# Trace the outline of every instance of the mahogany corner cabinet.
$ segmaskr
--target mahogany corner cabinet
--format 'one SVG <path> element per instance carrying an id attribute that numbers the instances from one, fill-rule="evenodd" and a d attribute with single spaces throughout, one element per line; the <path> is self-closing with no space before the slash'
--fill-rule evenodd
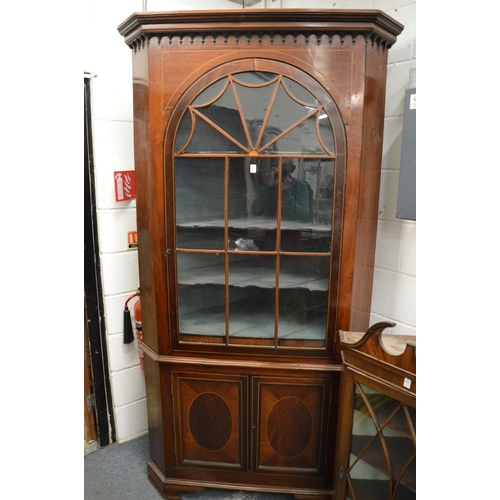
<path id="1" fill-rule="evenodd" d="M 332 499 L 341 363 L 338 330 L 365 331 L 369 325 L 379 193 L 388 51 L 404 26 L 378 10 L 233 9 L 229 10 L 135 13 L 117 28 L 132 52 L 138 247 L 150 448 L 149 478 L 164 498 L 179 499 L 183 493 L 211 487 L 294 494 L 299 499 Z"/>

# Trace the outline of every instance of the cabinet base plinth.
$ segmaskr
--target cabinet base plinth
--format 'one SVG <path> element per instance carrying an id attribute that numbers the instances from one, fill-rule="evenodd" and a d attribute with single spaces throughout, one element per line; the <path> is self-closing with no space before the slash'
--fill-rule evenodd
<path id="1" fill-rule="evenodd" d="M 301 492 L 299 488 L 278 487 L 238 484 L 203 481 L 197 481 L 167 478 L 160 470 L 152 460 L 150 460 L 147 467 L 149 480 L 154 486 L 163 498 L 170 500 L 181 500 L 183 493 L 189 493 L 201 491 L 206 488 L 223 489 L 239 491 L 265 492 L 269 493 L 294 495 L 297 500 L 331 500 L 333 493 L 331 490 L 325 490 L 303 489 Z"/>
<path id="2" fill-rule="evenodd" d="M 150 460 L 147 467 L 148 473 L 148 477 L 150 481 L 164 499 L 173 500 L 181 500 L 182 493 L 192 493 L 204 490 L 204 486 L 197 486 L 193 484 L 186 484 L 181 481 L 179 482 L 170 480 L 163 475 L 154 462 Z"/>

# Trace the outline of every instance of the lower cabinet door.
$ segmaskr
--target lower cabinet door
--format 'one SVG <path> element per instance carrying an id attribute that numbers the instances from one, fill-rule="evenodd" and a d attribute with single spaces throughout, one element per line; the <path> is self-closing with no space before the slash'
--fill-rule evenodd
<path id="1" fill-rule="evenodd" d="M 175 449 L 177 467 L 191 469 L 229 470 L 267 476 L 289 476 L 296 482 L 299 476 L 310 479 L 314 485 L 316 480 L 324 481 L 326 453 L 328 445 L 329 404 L 332 381 L 328 378 L 269 377 L 254 375 L 172 371 L 175 435 Z"/>
<path id="2" fill-rule="evenodd" d="M 253 446 L 255 450 L 252 471 L 282 474 L 322 475 L 324 474 L 331 381 L 327 379 L 305 379 L 255 377 L 253 381 Z"/>
<path id="3" fill-rule="evenodd" d="M 177 464 L 183 466 L 227 468 L 234 470 L 247 470 L 246 430 L 247 426 L 247 377 L 238 375 L 189 373 L 173 372 L 173 390 L 176 431 L 176 448 Z"/>

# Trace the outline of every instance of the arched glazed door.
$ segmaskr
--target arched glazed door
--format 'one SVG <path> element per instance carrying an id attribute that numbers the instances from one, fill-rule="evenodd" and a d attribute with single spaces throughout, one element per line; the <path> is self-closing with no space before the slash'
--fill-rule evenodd
<path id="1" fill-rule="evenodd" d="M 336 313 L 344 175 L 345 144 L 343 124 L 334 101 L 316 81 L 305 73 L 282 63 L 266 61 L 267 71 L 254 71 L 254 60 L 244 60 L 209 73 L 193 84 L 180 100 L 166 133 L 166 180 L 172 194 L 167 211 L 171 216 L 169 247 L 175 254 L 175 292 L 179 314 L 171 329 L 177 347 L 189 349 L 254 349 L 257 353 L 279 348 L 279 354 L 297 353 L 323 356 L 332 355 Z"/>

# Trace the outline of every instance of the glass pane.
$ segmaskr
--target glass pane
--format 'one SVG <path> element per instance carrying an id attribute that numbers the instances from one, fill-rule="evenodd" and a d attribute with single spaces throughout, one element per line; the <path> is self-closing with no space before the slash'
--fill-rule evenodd
<path id="1" fill-rule="evenodd" d="M 271 81 L 275 79 L 277 75 L 273 73 L 265 72 L 249 71 L 251 72 L 247 72 L 237 73 L 233 75 L 235 80 L 245 84 L 255 85 L 259 85 L 259 86 L 268 84 Z"/>
<path id="2" fill-rule="evenodd" d="M 260 228 L 262 233 L 256 244 L 260 250 L 267 251 L 276 251 L 277 206 L 278 201 L 277 194 L 277 186 L 272 184 L 272 180 L 273 172 L 278 169 L 278 160 L 269 158 L 260 158 L 255 163 L 251 162 L 249 167 L 251 171 L 256 171 L 256 174 L 252 174 L 249 184 L 249 189 L 251 197 L 250 211 L 252 216 L 251 223 Z"/>
<path id="3" fill-rule="evenodd" d="M 319 140 L 316 128 L 317 124 L 318 112 L 313 115 L 306 120 L 298 127 L 295 129 L 300 129 L 301 139 L 301 150 L 303 154 L 325 154 L 326 152 Z"/>
<path id="4" fill-rule="evenodd" d="M 216 151 L 243 152 L 240 147 L 217 130 L 211 123 L 212 122 L 223 130 L 236 141 L 246 147 L 247 143 L 239 112 L 237 108 L 233 92 L 231 87 L 227 87 L 228 79 L 224 78 L 213 84 L 199 94 L 192 104 L 193 109 L 187 108 L 181 120 L 175 142 L 176 153 L 185 146 L 192 132 L 194 133 L 185 151 L 191 153 Z M 204 116 L 206 120 L 196 115 L 197 112 Z"/>
<path id="5" fill-rule="evenodd" d="M 307 159 L 287 159 L 283 159 L 284 173 L 289 168 L 291 182 L 288 190 L 283 182 L 283 207 L 281 229 L 281 251 L 294 252 L 330 252 L 331 244 L 333 193 L 333 160 Z"/>
<path id="6" fill-rule="evenodd" d="M 226 132 L 230 136 L 241 144 L 246 147 L 248 142 L 246 136 L 241 119 L 241 116 L 237 107 L 232 87 L 230 85 L 222 96 L 212 104 L 206 107 L 198 108 L 198 111 L 204 115 L 209 120 Z"/>
<path id="7" fill-rule="evenodd" d="M 277 83 L 276 81 L 269 84 L 267 79 L 262 79 L 258 78 L 256 82 L 264 86 L 256 87 L 247 87 L 235 82 L 235 87 L 249 131 L 253 148 L 257 148 L 257 141 L 261 131 L 261 127 L 266 114 Z M 236 75 L 239 80 L 241 75 L 255 75 L 252 73 Z M 247 78 L 249 81 L 251 78 Z"/>
<path id="8" fill-rule="evenodd" d="M 331 123 L 329 117 L 323 110 L 319 116 L 319 127 L 320 137 L 323 145 L 331 154 L 335 153 L 335 147 L 333 131 Z"/>
<path id="9" fill-rule="evenodd" d="M 186 334 L 223 337 L 225 334 L 225 290 L 224 286 L 203 285 L 189 286 L 179 286 L 178 290 L 179 308 L 179 331 L 181 335 Z"/>
<path id="10" fill-rule="evenodd" d="M 291 93 L 296 100 L 302 103 L 310 106 L 315 107 L 319 105 L 318 100 L 314 97 L 312 93 L 304 87 L 298 83 L 284 76 L 283 80 L 284 84 L 289 92 Z"/>
<path id="11" fill-rule="evenodd" d="M 234 158 L 230 160 L 228 196 L 229 224 L 229 248 L 233 250 L 266 251 L 276 249 L 276 198 L 272 201 L 268 199 L 261 193 L 263 189 L 259 168 L 254 159 Z"/>
<path id="12" fill-rule="evenodd" d="M 227 78 L 222 78 L 209 86 L 199 93 L 197 97 L 193 100 L 192 105 L 199 106 L 207 104 L 211 102 L 219 96 L 223 92 L 225 87 L 227 84 Z"/>
<path id="13" fill-rule="evenodd" d="M 276 271 L 276 258 L 272 256 L 237 255 L 232 254 L 229 261 L 229 336 L 237 338 L 270 339 L 274 338 L 274 322 Z"/>
<path id="14" fill-rule="evenodd" d="M 206 227 L 188 227 L 177 225 L 177 248 L 202 249 L 216 250 L 223 248 L 224 238 L 224 228 L 222 227 L 209 226 L 209 223 L 206 223 Z"/>
<path id="15" fill-rule="evenodd" d="M 415 410 L 365 385 L 356 383 L 350 466 L 348 471 L 354 493 L 356 498 L 362 498 L 370 491 L 370 498 L 385 500 L 389 498 L 414 500 L 416 496 L 414 422 Z M 352 491 L 348 498 L 355 498 Z"/>
<path id="16" fill-rule="evenodd" d="M 177 152 L 186 146 L 192 131 L 192 127 L 193 123 L 189 110 L 185 111 L 179 123 L 178 129 L 176 134 L 175 145 L 175 151 Z"/>
<path id="17" fill-rule="evenodd" d="M 241 153 L 245 151 L 238 145 L 229 139 L 202 118 L 196 115 L 195 120 L 194 134 L 188 146 L 185 150 L 186 153 L 203 153 L 218 152 Z M 241 123 L 238 116 L 233 113 L 227 115 L 226 128 L 232 122 L 239 122 L 238 126 L 241 130 Z M 218 114 L 220 110 L 215 111 L 211 110 L 211 114 Z M 244 142 L 246 143 L 246 138 Z"/>
<path id="18" fill-rule="evenodd" d="M 176 158 L 175 163 L 175 192 L 177 235 L 177 248 L 189 248 L 224 249 L 224 234 L 223 230 L 224 224 L 224 159 L 200 158 Z"/>
<path id="19" fill-rule="evenodd" d="M 289 132 L 276 141 L 276 150 L 281 153 L 310 154 L 310 155 L 323 154 L 327 154 L 327 153 L 320 143 L 317 136 L 316 129 L 316 121 L 317 113 L 295 127 Z"/>
<path id="20" fill-rule="evenodd" d="M 332 223 L 334 194 L 334 159 L 323 159 L 311 160 L 304 160 L 305 180 L 311 185 L 314 193 L 314 221 L 320 229 L 330 231 Z"/>
<path id="21" fill-rule="evenodd" d="M 333 154 L 335 148 L 330 120 L 324 111 L 319 110 L 303 121 L 282 136 L 265 151 L 280 153 L 292 153 L 306 155 L 312 155 Z M 273 129 L 274 131 L 274 137 L 278 137 L 282 130 Z M 265 143 L 269 142 L 273 137 L 269 137 Z"/>
<path id="22" fill-rule="evenodd" d="M 177 252 L 177 261 L 178 292 L 179 306 L 179 328 L 181 334 L 187 334 L 217 336 L 225 336 L 225 286 L 224 255 L 187 253 Z"/>
<path id="23" fill-rule="evenodd" d="M 309 184 L 305 181 L 300 179 L 297 167 L 299 163 L 298 159 L 285 158 L 282 163 L 282 220 L 291 220 L 303 222 L 311 222 L 313 217 L 313 193 L 310 188 Z"/>
<path id="24" fill-rule="evenodd" d="M 294 339 L 324 341 L 326 337 L 326 326 L 328 303 L 329 257 L 281 256 L 280 263 L 279 292 L 279 326 L 278 335 L 280 339 Z"/>
<path id="25" fill-rule="evenodd" d="M 269 127 L 275 128 L 283 132 L 298 122 L 312 111 L 302 104 L 297 102 L 291 98 L 282 85 L 280 85 L 273 104 L 270 115 L 266 124 L 266 128 Z M 298 146 L 290 146 L 292 151 L 300 151 L 300 139 Z"/>
<path id="26" fill-rule="evenodd" d="M 178 285 L 185 285 L 212 284 L 225 285 L 224 256 L 221 254 L 207 254 L 187 253 L 177 252 L 177 269 Z"/>

